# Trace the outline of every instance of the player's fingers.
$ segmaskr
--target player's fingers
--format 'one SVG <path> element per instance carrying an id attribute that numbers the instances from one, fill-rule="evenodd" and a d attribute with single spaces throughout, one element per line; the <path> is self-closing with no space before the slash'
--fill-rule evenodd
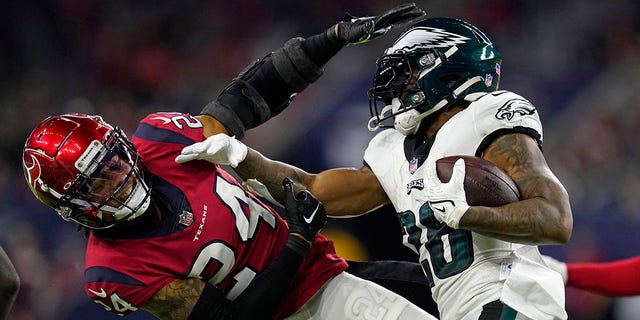
<path id="1" fill-rule="evenodd" d="M 452 181 L 457 184 L 462 184 L 464 180 L 465 174 L 465 163 L 463 158 L 459 158 L 455 163 L 453 169 L 451 181 Z"/>
<path id="2" fill-rule="evenodd" d="M 431 162 L 427 163 L 426 174 L 427 181 L 429 185 L 440 184 L 443 182 L 438 178 L 436 161 Z"/>
<path id="3" fill-rule="evenodd" d="M 176 157 L 175 160 L 176 163 L 184 163 L 193 160 L 197 159 L 198 155 L 199 154 L 181 154 Z"/>
<path id="4" fill-rule="evenodd" d="M 206 146 L 204 142 L 198 142 L 185 147 L 181 150 L 181 154 L 184 155 L 193 154 L 197 154 L 202 152 L 206 150 Z"/>

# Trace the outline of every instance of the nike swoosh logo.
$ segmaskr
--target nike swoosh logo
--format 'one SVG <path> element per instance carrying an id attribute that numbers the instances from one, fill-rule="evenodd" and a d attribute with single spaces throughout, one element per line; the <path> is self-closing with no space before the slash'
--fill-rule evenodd
<path id="1" fill-rule="evenodd" d="M 101 298 L 106 298 L 107 296 L 107 294 L 103 288 L 102 287 L 100 292 L 95 291 L 91 289 L 87 289 L 88 291 Z"/>
<path id="2" fill-rule="evenodd" d="M 318 207 L 316 207 L 316 208 L 312 214 L 308 217 L 304 216 L 303 217 L 306 223 L 310 224 L 313 220 L 317 211 L 318 211 Z"/>
<path id="3" fill-rule="evenodd" d="M 432 206 L 432 208 L 440 212 L 445 212 L 445 208 L 444 207 L 440 207 Z"/>

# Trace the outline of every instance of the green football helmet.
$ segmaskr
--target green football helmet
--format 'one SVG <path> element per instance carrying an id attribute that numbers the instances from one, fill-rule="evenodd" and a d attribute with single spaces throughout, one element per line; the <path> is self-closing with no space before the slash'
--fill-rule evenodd
<path id="1" fill-rule="evenodd" d="M 367 125 L 372 132 L 380 127 L 394 127 L 406 135 L 415 134 L 424 118 L 452 104 L 472 92 L 492 92 L 498 89 L 500 73 L 501 56 L 488 37 L 476 27 L 464 21 L 451 18 L 429 18 L 413 25 L 399 37 L 377 62 L 377 71 L 374 77 L 373 86 L 369 91 L 371 119 Z M 394 118 L 393 126 L 385 123 Z"/>

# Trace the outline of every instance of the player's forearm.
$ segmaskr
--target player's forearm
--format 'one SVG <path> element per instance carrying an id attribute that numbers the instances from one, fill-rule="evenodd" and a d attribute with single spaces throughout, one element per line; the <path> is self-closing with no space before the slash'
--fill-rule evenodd
<path id="1" fill-rule="evenodd" d="M 283 193 L 282 182 L 284 178 L 291 178 L 297 186 L 307 188 L 311 183 L 313 175 L 308 173 L 303 170 L 279 161 L 272 160 L 267 158 L 257 151 L 248 147 L 247 155 L 244 161 L 240 163 L 235 169 L 239 176 L 245 180 L 252 179 L 256 179 L 265 185 L 273 197 L 279 202 L 283 202 Z"/>
<path id="2" fill-rule="evenodd" d="M 148 301 L 142 308 L 155 316 L 159 319 L 180 319 L 187 320 L 191 313 L 205 287 L 205 282 L 198 279 L 178 279 L 161 289 L 152 297 Z"/>
<path id="3" fill-rule="evenodd" d="M 628 259 L 605 263 L 567 263 L 567 272 L 568 276 L 566 286 L 585 290 L 589 290 L 610 296 L 629 296 L 640 295 L 640 257 L 634 257 Z"/>
<path id="4" fill-rule="evenodd" d="M 324 72 L 323 66 L 344 46 L 339 40 L 328 36 L 327 31 L 305 39 L 299 38 L 290 39 L 284 46 L 260 59 L 248 67 L 231 82 L 216 99 L 208 104 L 202 109 L 201 114 L 211 115 L 224 125 L 225 131 L 241 140 L 245 131 L 258 126 L 287 108 L 297 93 L 302 91 L 309 85 L 317 80 Z"/>
<path id="5" fill-rule="evenodd" d="M 571 214 L 566 211 L 563 206 L 558 206 L 541 197 L 515 202 L 498 208 L 471 206 L 460 221 L 460 228 L 488 235 L 506 241 L 527 244 L 559 244 L 566 243 L 570 238 L 572 227 L 572 221 Z"/>

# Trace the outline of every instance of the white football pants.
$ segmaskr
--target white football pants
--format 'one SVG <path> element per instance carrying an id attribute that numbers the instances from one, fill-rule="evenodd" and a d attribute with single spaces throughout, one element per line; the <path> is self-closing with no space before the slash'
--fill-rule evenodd
<path id="1" fill-rule="evenodd" d="M 291 320 L 301 320 L 305 319 L 316 320 L 367 320 L 371 319 L 380 320 L 394 320 L 398 319 L 407 320 L 424 319 L 433 320 L 437 319 L 399 295 L 373 282 L 359 278 L 348 273 L 343 272 L 323 285 L 320 290 L 295 313 L 286 319 Z"/>

